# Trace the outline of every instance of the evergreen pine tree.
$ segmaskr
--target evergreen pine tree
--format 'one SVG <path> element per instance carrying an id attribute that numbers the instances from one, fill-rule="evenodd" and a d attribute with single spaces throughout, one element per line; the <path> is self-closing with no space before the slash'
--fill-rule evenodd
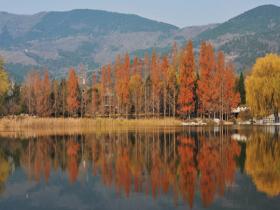
<path id="1" fill-rule="evenodd" d="M 238 85 L 238 90 L 240 94 L 241 104 L 246 104 L 246 95 L 244 81 L 244 77 L 242 72 L 241 71 Z"/>

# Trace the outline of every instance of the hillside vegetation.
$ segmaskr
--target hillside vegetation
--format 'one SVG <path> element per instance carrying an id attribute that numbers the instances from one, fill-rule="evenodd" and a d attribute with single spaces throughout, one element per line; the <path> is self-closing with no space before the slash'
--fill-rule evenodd
<path id="1" fill-rule="evenodd" d="M 22 81 L 27 72 L 33 69 L 43 70 L 47 68 L 54 77 L 64 77 L 71 66 L 77 67 L 82 63 L 88 71 L 92 72 L 102 65 L 111 62 L 116 56 L 127 52 L 132 56 L 143 57 L 146 52 L 151 53 L 153 48 L 162 54 L 169 52 L 175 40 L 180 46 L 190 39 L 194 39 L 195 47 L 198 48 L 202 40 L 212 42 L 216 49 L 224 51 L 228 60 L 233 60 L 239 72 L 250 68 L 256 58 L 272 52 L 280 53 L 280 8 L 273 5 L 264 5 L 248 11 L 221 24 L 211 24 L 203 26 L 195 26 L 180 28 L 173 25 L 152 20 L 135 15 L 93 10 L 82 9 L 62 12 L 43 12 L 33 15 L 19 15 L 0 12 L 0 55 L 5 58 L 7 68 L 12 78 Z"/>
<path id="2" fill-rule="evenodd" d="M 246 12 L 216 27 L 216 28 L 205 31 L 198 35 L 195 40 L 198 44 L 202 40 L 208 40 L 214 43 L 217 48 L 227 53 L 228 57 L 234 60 L 239 70 L 244 70 L 250 68 L 256 59 L 258 57 L 263 56 L 268 53 L 280 53 L 280 7 L 272 5 L 264 5 L 266 6 L 261 6 Z"/>

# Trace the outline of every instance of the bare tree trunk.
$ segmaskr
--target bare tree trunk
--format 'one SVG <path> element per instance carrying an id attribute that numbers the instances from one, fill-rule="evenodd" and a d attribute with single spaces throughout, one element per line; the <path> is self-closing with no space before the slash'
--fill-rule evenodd
<path id="1" fill-rule="evenodd" d="M 278 111 L 275 111 L 274 113 L 275 123 L 279 123 L 279 116 Z"/>
<path id="2" fill-rule="evenodd" d="M 145 84 L 144 89 L 145 93 L 143 94 L 145 95 L 144 98 L 144 108 L 145 118 L 147 118 L 147 103 L 146 105 L 147 101 L 147 95 L 146 90 L 146 86 Z"/>
<path id="3" fill-rule="evenodd" d="M 63 96 L 61 97 L 63 97 L 62 101 L 63 100 L 62 105 L 63 119 L 65 116 L 65 99 L 64 101 L 65 97 L 65 94 L 63 89 Z"/>
<path id="4" fill-rule="evenodd" d="M 160 116 L 160 97 L 158 95 L 158 102 L 157 106 L 159 107 L 157 107 L 158 111 L 158 119 Z"/>
<path id="5" fill-rule="evenodd" d="M 168 115 L 170 118 L 171 114 L 171 102 L 172 104 L 171 100 L 171 96 L 169 94 L 168 101 L 168 105 L 169 103 L 168 108 Z"/>
<path id="6" fill-rule="evenodd" d="M 166 87 L 164 87 L 164 103 L 163 101 L 164 105 L 164 109 L 163 107 L 164 111 L 163 109 L 164 113 L 164 119 L 166 116 L 166 107 L 167 103 L 166 100 L 167 102 L 166 98 L 167 96 L 166 91 Z"/>
<path id="7" fill-rule="evenodd" d="M 173 94 L 173 116 L 175 119 L 176 113 L 176 90 L 174 87 Z"/>
<path id="8" fill-rule="evenodd" d="M 141 115 L 142 111 L 143 106 L 142 108 L 142 102 L 143 92 L 141 91 L 143 91 L 142 87 L 140 92 L 141 94 L 140 93 L 139 105 L 138 103 L 139 107 L 137 119 L 138 118 L 142 117 L 140 116 L 138 115 Z"/>
<path id="9" fill-rule="evenodd" d="M 155 101 L 154 90 L 151 91 L 153 91 L 152 94 L 152 101 L 153 105 L 151 106 L 153 106 L 152 111 L 153 109 L 153 118 L 155 115 Z"/>
<path id="10" fill-rule="evenodd" d="M 81 103 L 80 110 L 81 108 L 80 113 L 81 111 L 80 115 L 81 119 L 83 116 L 83 112 L 84 106 L 83 108 L 84 104 L 84 94 L 83 90 L 84 92 L 83 88 L 82 91 Z"/>
<path id="11" fill-rule="evenodd" d="M 126 119 L 128 119 L 128 103 L 126 106 Z"/>

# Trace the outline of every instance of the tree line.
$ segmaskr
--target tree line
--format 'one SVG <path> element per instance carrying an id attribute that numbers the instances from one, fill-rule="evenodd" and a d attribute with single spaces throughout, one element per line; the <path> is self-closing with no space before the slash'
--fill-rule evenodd
<path id="1" fill-rule="evenodd" d="M 160 56 L 154 50 L 151 56 L 146 54 L 143 59 L 137 57 L 131 58 L 128 54 L 116 57 L 115 61 L 110 64 L 102 66 L 99 72 L 94 72 L 90 79 L 82 65 L 77 72 L 74 68 L 70 68 L 67 78 L 51 80 L 47 70 L 42 74 L 36 71 L 29 72 L 24 82 L 20 85 L 11 85 L 5 96 L 5 102 L 1 109 L 3 114 L 15 114 L 24 113 L 44 117 L 75 117 L 79 116 L 98 117 L 120 117 L 133 118 L 156 117 L 180 117 L 184 118 L 197 116 L 204 117 L 212 117 L 226 119 L 230 116 L 232 108 L 236 107 L 240 102 L 240 88 L 236 84 L 236 77 L 233 64 L 226 61 L 223 51 L 216 52 L 210 43 L 202 42 L 197 57 L 192 44 L 190 40 L 182 49 L 178 48 L 175 42 L 172 51 L 168 55 Z"/>

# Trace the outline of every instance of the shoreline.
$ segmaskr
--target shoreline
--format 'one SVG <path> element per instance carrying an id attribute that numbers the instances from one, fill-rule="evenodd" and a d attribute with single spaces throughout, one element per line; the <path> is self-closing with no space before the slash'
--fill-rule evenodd
<path id="1" fill-rule="evenodd" d="M 183 120 L 183 119 L 169 117 L 165 118 L 145 118 L 137 119 L 115 118 L 63 118 L 61 117 L 57 118 L 53 117 L 19 116 L 8 116 L 0 118 L 0 132 L 6 130 L 16 130 L 29 128 L 30 129 L 36 129 L 65 128 L 87 128 L 114 127 L 116 126 L 121 127 L 161 127 L 171 126 L 190 127 L 197 127 L 234 126 L 279 126 L 280 123 L 272 123 L 262 124 L 258 123 L 250 124 L 243 122 L 238 122 L 234 123 L 230 121 L 225 121 L 221 124 L 214 119 L 206 119 L 196 118 Z"/>
<path id="2" fill-rule="evenodd" d="M 142 132 L 156 132 L 160 129 L 162 129 L 166 132 L 174 132 L 180 130 L 190 130 L 194 129 L 203 130 L 211 130 L 220 127 L 234 128 L 239 127 L 239 128 L 252 127 L 267 127 L 276 126 L 270 125 L 235 124 L 228 122 L 222 125 L 215 124 L 213 120 L 191 119 L 186 121 L 175 118 L 164 118 L 158 119 L 154 118 L 144 119 L 136 119 L 92 118 L 44 118 L 25 116 L 19 116 L 15 117 L 8 117 L 0 118 L 0 137 L 9 137 L 22 139 L 29 138 L 35 138 L 40 136 L 65 135 L 93 134 L 98 135 L 104 133 L 119 133 L 131 131 Z"/>
<path id="3" fill-rule="evenodd" d="M 0 118 L 0 132 L 13 131 L 18 131 L 28 129 L 41 130 L 75 129 L 75 130 L 79 129 L 83 131 L 86 130 L 105 129 L 124 128 L 146 128 L 169 127 L 206 127 L 229 126 L 279 126 L 279 123 L 275 124 L 271 123 L 267 124 L 248 124 L 240 121 L 235 123 L 228 121 L 224 121 L 221 125 L 212 119 L 203 119 L 197 118 L 184 120 L 177 118 L 156 118 L 136 119 L 114 118 L 63 118 L 45 117 L 18 116 L 14 117 L 6 117 Z"/>

